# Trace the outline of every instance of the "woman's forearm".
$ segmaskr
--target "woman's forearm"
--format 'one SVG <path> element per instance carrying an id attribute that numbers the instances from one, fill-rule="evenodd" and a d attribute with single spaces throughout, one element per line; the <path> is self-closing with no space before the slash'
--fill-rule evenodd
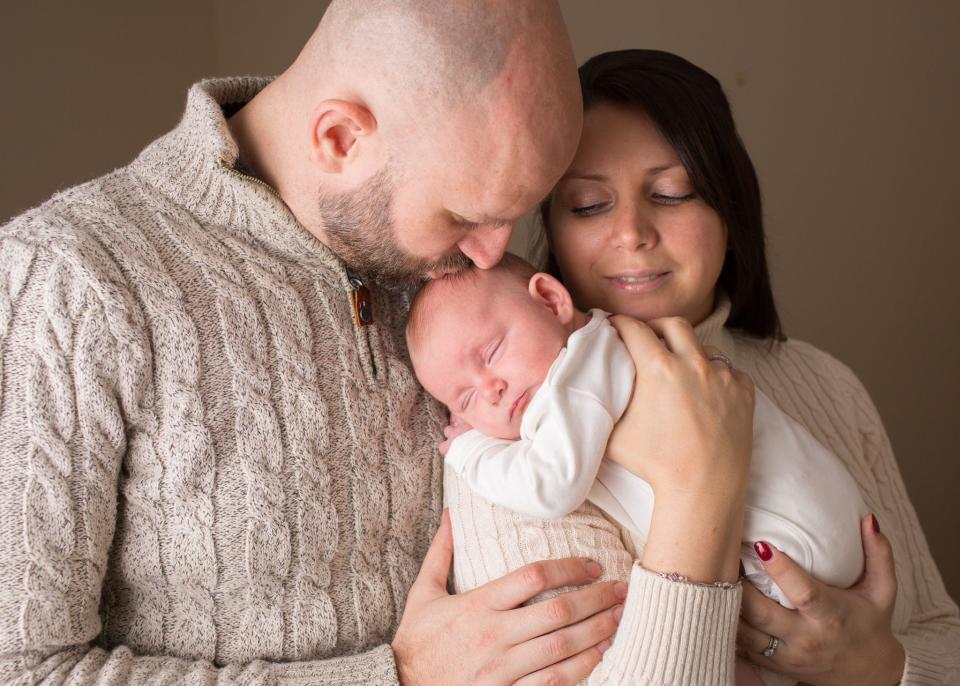
<path id="1" fill-rule="evenodd" d="M 694 582 L 735 582 L 739 574 L 739 558 L 742 533 L 744 493 L 708 493 L 686 490 L 679 493 L 657 494 L 650 531 L 642 559 L 643 566 L 649 570 L 680 575 Z"/>

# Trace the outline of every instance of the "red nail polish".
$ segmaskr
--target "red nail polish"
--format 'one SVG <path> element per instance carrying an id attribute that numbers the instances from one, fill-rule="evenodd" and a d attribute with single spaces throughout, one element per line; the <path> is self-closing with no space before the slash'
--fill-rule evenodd
<path id="1" fill-rule="evenodd" d="M 766 542 L 762 541 L 756 541 L 754 545 L 755 550 L 761 561 L 766 562 L 772 558 L 772 550 Z"/>
<path id="2" fill-rule="evenodd" d="M 880 534 L 880 527 L 877 519 L 875 515 L 871 514 L 872 526 L 873 529 L 876 534 Z"/>

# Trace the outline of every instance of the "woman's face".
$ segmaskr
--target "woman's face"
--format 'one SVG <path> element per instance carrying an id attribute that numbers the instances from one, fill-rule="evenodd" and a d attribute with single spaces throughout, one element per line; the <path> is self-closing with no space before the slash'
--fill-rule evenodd
<path id="1" fill-rule="evenodd" d="M 680 159 L 646 115 L 638 110 L 602 103 L 586 112 L 581 142 L 573 163 L 552 194 L 548 222 L 552 248 L 565 283 L 582 309 L 595 307 L 644 320 L 667 316 L 682 316 L 697 325 L 713 310 L 715 287 L 726 255 L 727 235 L 719 215 L 696 195 Z"/>

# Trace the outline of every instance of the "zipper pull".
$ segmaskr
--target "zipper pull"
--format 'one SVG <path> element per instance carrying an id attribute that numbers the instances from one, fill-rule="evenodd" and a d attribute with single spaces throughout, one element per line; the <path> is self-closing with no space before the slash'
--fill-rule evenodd
<path id="1" fill-rule="evenodd" d="M 374 323 L 373 306 L 369 290 L 358 277 L 349 275 L 349 282 L 353 289 L 350 294 L 356 325 L 362 327 L 370 325 Z"/>

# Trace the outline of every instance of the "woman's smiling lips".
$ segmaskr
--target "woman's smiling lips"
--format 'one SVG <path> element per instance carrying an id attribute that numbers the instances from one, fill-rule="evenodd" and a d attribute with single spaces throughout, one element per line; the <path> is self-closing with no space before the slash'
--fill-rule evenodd
<path id="1" fill-rule="evenodd" d="M 635 293 L 645 293 L 657 289 L 671 276 L 672 272 L 668 271 L 650 270 L 644 270 L 642 271 L 627 271 L 621 272 L 605 277 L 611 283 L 618 288 Z"/>

